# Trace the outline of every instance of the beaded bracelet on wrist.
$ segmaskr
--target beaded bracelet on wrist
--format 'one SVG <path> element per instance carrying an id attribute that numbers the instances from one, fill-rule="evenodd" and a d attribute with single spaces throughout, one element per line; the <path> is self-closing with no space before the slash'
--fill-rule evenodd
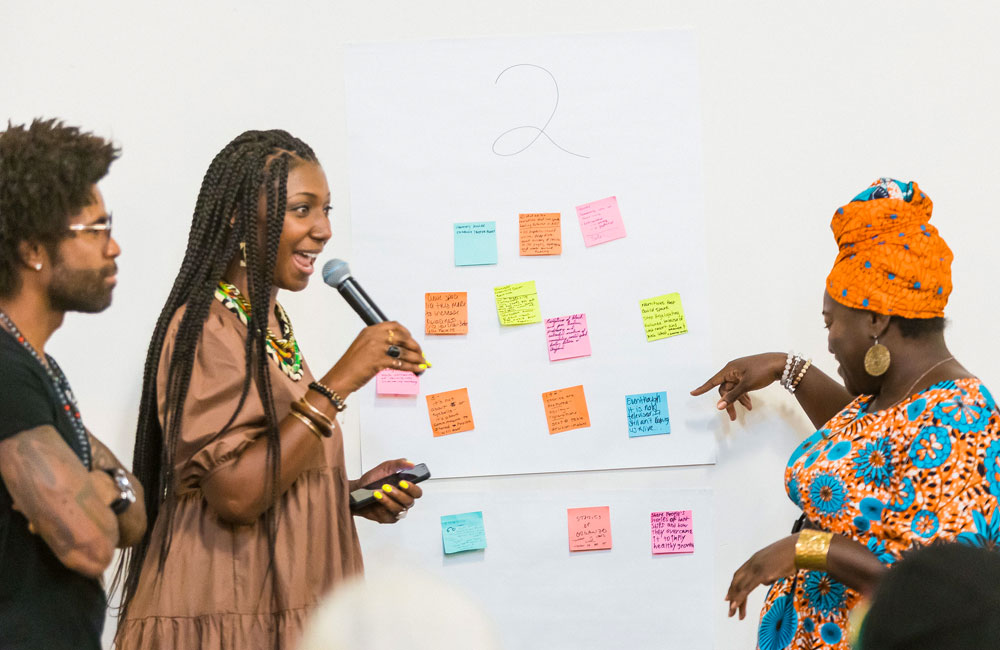
<path id="1" fill-rule="evenodd" d="M 317 381 L 314 381 L 309 384 L 308 388 L 313 390 L 321 394 L 328 399 L 337 411 L 341 412 L 345 410 L 347 406 L 343 399 L 334 391 Z"/>

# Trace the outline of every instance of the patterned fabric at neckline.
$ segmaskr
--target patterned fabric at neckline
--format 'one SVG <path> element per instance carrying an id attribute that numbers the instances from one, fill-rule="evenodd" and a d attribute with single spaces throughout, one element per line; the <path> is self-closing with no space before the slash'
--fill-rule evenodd
<path id="1" fill-rule="evenodd" d="M 294 381 L 299 381 L 303 377 L 301 352 L 293 331 L 289 317 L 279 303 L 275 302 L 275 313 L 281 329 L 282 337 L 277 337 L 268 327 L 266 331 L 266 350 L 268 355 L 288 377 Z M 248 325 L 251 317 L 251 305 L 236 286 L 221 280 L 214 293 L 215 299 L 237 316 L 244 325 Z"/>

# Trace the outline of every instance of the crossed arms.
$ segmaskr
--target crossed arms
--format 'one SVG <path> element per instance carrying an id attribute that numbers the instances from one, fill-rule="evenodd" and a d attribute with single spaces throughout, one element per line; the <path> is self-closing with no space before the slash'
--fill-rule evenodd
<path id="1" fill-rule="evenodd" d="M 93 470 L 89 472 L 53 426 L 44 425 L 23 431 L 0 442 L 0 476 L 12 496 L 14 508 L 26 517 L 33 532 L 41 537 L 65 566 L 86 576 L 99 578 L 110 563 L 116 546 L 125 547 L 137 542 L 145 532 L 146 520 L 142 487 L 130 473 L 129 478 L 136 492 L 136 502 L 117 517 L 108 505 L 118 497 L 118 491 L 111 477 L 102 470 L 123 467 L 110 450 L 88 432 L 92 448 Z"/>

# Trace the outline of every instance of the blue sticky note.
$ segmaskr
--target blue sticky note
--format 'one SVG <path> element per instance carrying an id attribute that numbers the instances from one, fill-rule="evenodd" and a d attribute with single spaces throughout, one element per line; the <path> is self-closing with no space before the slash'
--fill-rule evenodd
<path id="1" fill-rule="evenodd" d="M 629 437 L 637 437 L 666 434 L 670 434 L 670 422 L 667 403 L 667 392 L 654 392 L 626 396 L 626 410 L 628 423 Z"/>
<path id="2" fill-rule="evenodd" d="M 497 264 L 498 259 L 496 235 L 496 221 L 482 222 L 454 223 L 454 253 L 456 266 L 480 265 Z"/>
<path id="3" fill-rule="evenodd" d="M 481 550 L 486 548 L 486 537 L 482 511 L 442 516 L 441 520 L 442 540 L 445 554 L 450 554 L 473 550 Z"/>

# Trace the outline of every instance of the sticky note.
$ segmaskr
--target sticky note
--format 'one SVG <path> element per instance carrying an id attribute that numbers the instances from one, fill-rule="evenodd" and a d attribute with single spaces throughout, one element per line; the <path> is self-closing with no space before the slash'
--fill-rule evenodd
<path id="1" fill-rule="evenodd" d="M 626 409 L 629 437 L 637 437 L 666 434 L 670 434 L 670 423 L 667 402 L 667 393 L 659 392 L 626 395 Z"/>
<path id="2" fill-rule="evenodd" d="M 419 377 L 412 372 L 393 369 L 389 368 L 383 370 L 376 374 L 376 395 L 398 395 L 409 396 L 419 394 Z"/>
<path id="3" fill-rule="evenodd" d="M 426 396 L 429 417 L 434 437 L 442 436 L 475 429 L 467 388 L 454 390 Z"/>
<path id="4" fill-rule="evenodd" d="M 554 361 L 592 355 L 586 318 L 584 313 L 551 318 L 545 320 L 546 335 L 550 362 Z"/>
<path id="5" fill-rule="evenodd" d="M 652 512 L 650 517 L 651 525 L 651 545 L 653 554 L 694 553 L 693 520 L 691 509 L 682 511 L 672 511 Z"/>
<path id="6" fill-rule="evenodd" d="M 610 509 L 608 505 L 603 507 L 571 508 L 567 510 L 568 518 L 569 551 L 580 551 L 606 549 L 612 548 L 610 521 Z"/>
<path id="7" fill-rule="evenodd" d="M 640 301 L 640 309 L 648 342 L 686 333 L 688 331 L 679 293 L 672 293 Z"/>
<path id="8" fill-rule="evenodd" d="M 524 213 L 519 215 L 519 234 L 520 256 L 560 255 L 562 251 L 561 240 L 561 213 Z"/>
<path id="9" fill-rule="evenodd" d="M 473 550 L 481 550 L 486 548 L 486 537 L 482 511 L 440 516 L 441 523 L 442 541 L 445 554 L 450 554 Z"/>
<path id="10" fill-rule="evenodd" d="M 542 393 L 544 408 L 550 435 L 575 429 L 591 427 L 583 387 L 583 385 L 571 387 Z"/>
<path id="11" fill-rule="evenodd" d="M 496 221 L 482 222 L 454 223 L 454 253 L 456 266 L 497 264 Z"/>
<path id="12" fill-rule="evenodd" d="M 425 334 L 432 335 L 453 335 L 468 334 L 468 315 L 467 292 L 452 292 L 450 293 L 425 293 Z"/>
<path id="13" fill-rule="evenodd" d="M 612 197 L 584 204 L 576 207 L 577 214 L 585 245 L 589 247 L 625 237 L 626 233 L 616 197 Z"/>
<path id="14" fill-rule="evenodd" d="M 509 326 L 541 322 L 541 313 L 534 280 L 514 284 L 496 287 L 494 289 L 498 317 L 502 325 Z"/>

